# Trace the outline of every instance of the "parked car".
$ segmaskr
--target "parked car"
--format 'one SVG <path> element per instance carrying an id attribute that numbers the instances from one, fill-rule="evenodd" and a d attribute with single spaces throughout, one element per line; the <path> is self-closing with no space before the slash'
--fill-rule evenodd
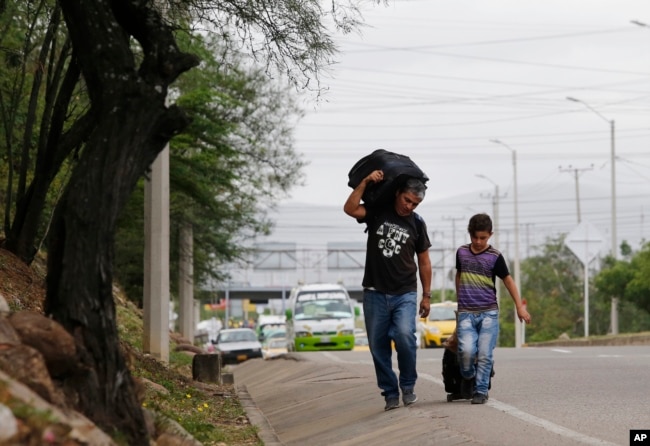
<path id="1" fill-rule="evenodd" d="M 281 338 L 282 339 L 286 339 L 286 331 L 284 327 L 278 329 L 269 331 L 266 334 L 262 343 L 263 346 L 267 343 L 272 340 Z"/>
<path id="2" fill-rule="evenodd" d="M 367 335 L 365 331 L 359 333 L 355 333 L 355 341 L 353 349 L 355 351 L 369 351 L 369 344 Z"/>
<path id="3" fill-rule="evenodd" d="M 284 330 L 286 326 L 285 319 L 285 315 L 259 315 L 257 323 L 257 332 L 258 338 L 260 342 L 264 342 L 266 335 L 272 331 L 280 329 Z"/>
<path id="4" fill-rule="evenodd" d="M 420 320 L 419 328 L 420 344 L 422 348 L 442 347 L 445 340 L 451 336 L 456 327 L 456 320 L 457 302 L 447 301 L 442 303 L 431 304 L 428 318 Z"/>
<path id="5" fill-rule="evenodd" d="M 220 354 L 222 359 L 222 364 L 235 363 L 239 363 L 252 358 L 262 358 L 262 346 L 258 339 L 257 335 L 254 330 L 247 328 L 237 328 L 235 329 L 222 329 L 214 343 L 215 349 L 215 353 Z"/>
<path id="6" fill-rule="evenodd" d="M 264 359 L 269 359 L 288 353 L 287 342 L 286 338 L 282 338 L 276 337 L 277 338 L 267 339 L 264 343 L 262 352 Z"/>

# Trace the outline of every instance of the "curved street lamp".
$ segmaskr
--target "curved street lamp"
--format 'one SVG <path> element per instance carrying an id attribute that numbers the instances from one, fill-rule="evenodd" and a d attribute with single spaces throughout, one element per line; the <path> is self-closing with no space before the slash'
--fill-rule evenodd
<path id="1" fill-rule="evenodd" d="M 609 123 L 610 127 L 610 153 L 611 175 L 611 255 L 615 260 L 617 257 L 617 240 L 616 195 L 616 191 L 615 144 L 615 120 L 609 120 L 596 110 L 584 101 L 571 97 L 565 98 L 570 101 L 579 103 L 583 105 L 603 120 Z"/>

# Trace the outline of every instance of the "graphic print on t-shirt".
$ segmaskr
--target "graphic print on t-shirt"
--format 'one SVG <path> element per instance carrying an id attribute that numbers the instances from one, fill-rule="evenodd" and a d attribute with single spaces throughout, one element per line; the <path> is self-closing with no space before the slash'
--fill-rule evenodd
<path id="1" fill-rule="evenodd" d="M 378 242 L 378 246 L 385 258 L 390 258 L 394 255 L 399 255 L 403 244 L 406 243 L 410 236 L 407 230 L 394 223 L 386 222 L 379 226 L 376 232 L 376 235 L 380 236 Z"/>

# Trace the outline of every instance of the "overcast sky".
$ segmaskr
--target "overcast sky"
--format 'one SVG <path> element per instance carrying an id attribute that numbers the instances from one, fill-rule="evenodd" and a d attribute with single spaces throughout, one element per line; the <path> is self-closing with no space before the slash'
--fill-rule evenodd
<path id="1" fill-rule="evenodd" d="M 611 119 L 615 121 L 617 192 L 622 207 L 627 195 L 650 197 L 650 28 L 630 23 L 634 20 L 650 25 L 650 0 L 496 0 L 396 1 L 387 6 L 367 5 L 363 10 L 367 26 L 360 35 L 337 36 L 341 51 L 339 62 L 323 82 L 329 89 L 319 103 L 305 101 L 306 115 L 296 127 L 296 148 L 310 164 L 306 170 L 306 186 L 294 189 L 286 204 L 306 203 L 341 206 L 349 193 L 347 174 L 355 161 L 380 147 L 410 156 L 430 177 L 426 202 L 435 202 L 457 196 L 485 197 L 499 185 L 504 207 L 513 204 L 513 150 L 517 152 L 518 196 L 522 202 L 536 194 L 564 194 L 567 200 L 575 200 L 575 175 L 578 171 L 580 191 L 599 190 L 592 198 L 601 201 L 603 214 L 598 217 L 605 232 L 609 231 L 611 168 Z M 634 203 L 635 220 L 641 219 L 642 205 Z M 576 224 L 573 202 L 571 221 Z M 568 96 L 583 102 L 570 102 Z M 496 138 L 506 145 L 492 143 Z"/>

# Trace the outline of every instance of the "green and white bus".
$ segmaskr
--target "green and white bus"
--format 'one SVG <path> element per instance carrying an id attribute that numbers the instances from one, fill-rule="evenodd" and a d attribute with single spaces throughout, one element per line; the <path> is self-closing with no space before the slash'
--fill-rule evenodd
<path id="1" fill-rule="evenodd" d="M 299 286 L 293 289 L 290 295 L 286 312 L 286 325 L 287 347 L 289 351 L 351 350 L 354 346 L 355 340 L 354 334 L 355 320 L 359 313 L 359 309 L 354 305 L 345 288 L 337 284 L 311 284 Z"/>

